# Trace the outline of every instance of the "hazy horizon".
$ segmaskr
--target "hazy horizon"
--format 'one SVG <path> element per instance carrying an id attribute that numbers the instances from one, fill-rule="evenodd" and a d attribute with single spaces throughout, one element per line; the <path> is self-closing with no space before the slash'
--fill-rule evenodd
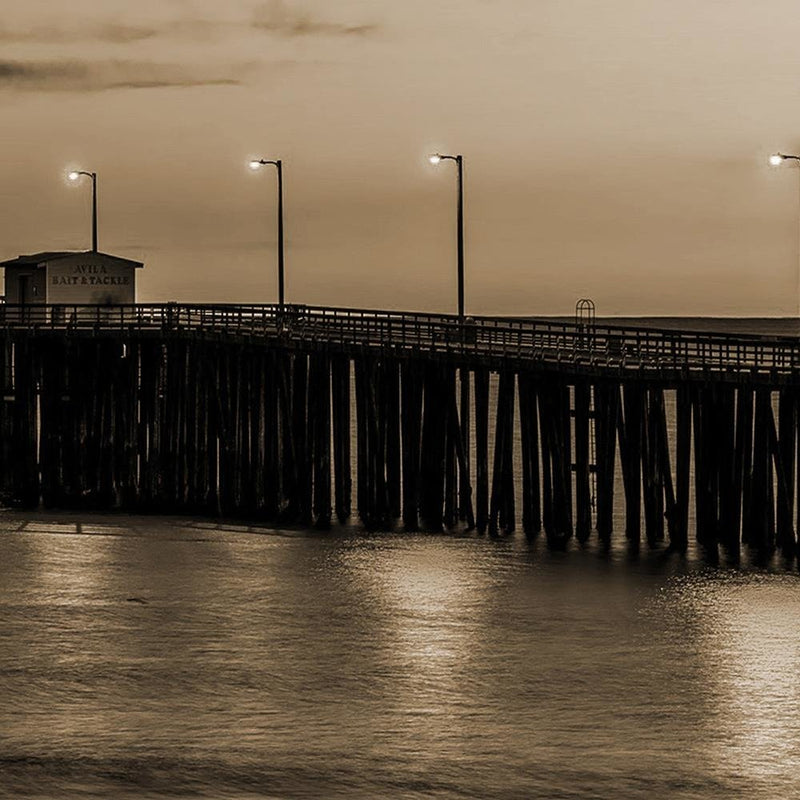
<path id="1" fill-rule="evenodd" d="M 270 302 L 275 300 L 275 171 L 249 172 L 250 157 L 282 158 L 285 172 L 287 302 L 450 312 L 455 308 L 455 171 L 451 162 L 430 166 L 427 153 L 462 153 L 465 160 L 466 310 L 473 314 L 570 315 L 578 298 L 592 297 L 601 315 L 787 317 L 797 314 L 800 261 L 800 181 L 796 161 L 770 168 L 768 154 L 800 150 L 800 108 L 797 103 L 800 23 L 787 0 L 766 5 L 622 2 L 602 9 L 587 0 L 411 3 L 234 0 L 223 5 L 204 0 L 43 2 L 10 3 L 0 28 L 0 96 L 6 111 L 1 138 L 6 156 L 0 200 L 0 260 L 38 251 L 89 247 L 89 185 L 69 185 L 63 175 L 72 167 L 98 172 L 100 250 L 145 261 L 139 280 L 140 301 Z"/>

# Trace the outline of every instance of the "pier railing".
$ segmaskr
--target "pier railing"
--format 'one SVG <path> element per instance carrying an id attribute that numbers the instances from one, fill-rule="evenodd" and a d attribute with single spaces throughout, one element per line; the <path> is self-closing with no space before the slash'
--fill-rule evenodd
<path id="1" fill-rule="evenodd" d="M 409 351 L 479 358 L 489 361 L 511 360 L 572 365 L 578 368 L 637 370 L 650 369 L 788 373 L 800 372 L 800 338 L 791 336 L 767 336 L 581 324 L 567 321 L 489 317 L 468 317 L 464 321 L 453 315 L 293 305 L 193 304 L 166 303 L 141 305 L 23 305 L 0 304 L 0 329 L 58 331 L 69 333 L 148 332 L 246 337 L 250 339 L 279 339 L 299 346 L 332 347 L 348 350 Z"/>

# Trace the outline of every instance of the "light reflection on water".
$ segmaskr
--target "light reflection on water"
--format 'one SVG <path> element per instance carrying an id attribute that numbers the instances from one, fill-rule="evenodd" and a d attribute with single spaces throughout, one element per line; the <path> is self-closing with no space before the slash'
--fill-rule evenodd
<path id="1" fill-rule="evenodd" d="M 792 797 L 800 762 L 800 578 L 788 572 L 731 572 L 647 551 L 632 560 L 621 546 L 605 556 L 591 547 L 558 554 L 518 536 L 496 542 L 474 537 L 272 531 L 150 518 L 82 518 L 63 516 L 0 522 L 0 795 L 11 797 L 437 797 L 645 798 Z"/>
<path id="2" fill-rule="evenodd" d="M 793 677 L 800 666 L 800 640 L 797 635 L 800 615 L 800 597 L 795 575 L 723 574 L 714 575 L 712 580 L 686 581 L 681 588 L 683 604 L 696 620 L 700 667 L 708 684 L 709 695 L 713 700 L 712 713 L 724 735 L 711 733 L 708 743 L 715 757 L 728 772 L 764 796 L 777 784 L 792 788 L 797 783 L 797 746 L 800 739 L 800 687 Z"/>

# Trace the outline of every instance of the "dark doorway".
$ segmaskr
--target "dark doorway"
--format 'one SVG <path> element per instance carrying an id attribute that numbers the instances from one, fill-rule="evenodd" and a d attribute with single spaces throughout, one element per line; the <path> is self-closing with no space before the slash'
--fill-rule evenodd
<path id="1" fill-rule="evenodd" d="M 20 322 L 27 322 L 30 318 L 31 288 L 31 275 L 20 275 L 18 278 L 18 302 L 20 305 L 18 312 Z"/>
<path id="2" fill-rule="evenodd" d="M 30 303 L 30 275 L 21 275 L 18 279 L 18 300 L 19 304 L 24 305 Z"/>

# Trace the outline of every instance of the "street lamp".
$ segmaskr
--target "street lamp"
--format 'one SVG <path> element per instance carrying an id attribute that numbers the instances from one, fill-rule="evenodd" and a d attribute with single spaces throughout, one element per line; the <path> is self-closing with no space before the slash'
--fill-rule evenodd
<path id="1" fill-rule="evenodd" d="M 781 164 L 784 160 L 795 160 L 800 161 L 800 156 L 783 154 L 779 153 L 774 153 L 769 158 L 769 163 L 773 166 L 777 166 Z"/>
<path id="2" fill-rule="evenodd" d="M 68 173 L 69 180 L 76 182 L 82 176 L 88 176 L 92 182 L 92 251 L 97 253 L 98 249 L 97 224 L 97 173 L 80 170 L 76 170 Z"/>
<path id="3" fill-rule="evenodd" d="M 458 317 L 461 322 L 464 318 L 464 256 L 463 215 L 463 155 L 448 155 L 436 153 L 429 156 L 429 162 L 435 166 L 444 160 L 451 160 L 457 163 L 457 242 L 458 288 Z"/>
<path id="4" fill-rule="evenodd" d="M 780 153 L 774 153 L 769 158 L 769 163 L 773 166 L 779 166 L 783 161 L 790 160 L 794 160 L 800 162 L 800 156 Z"/>
<path id="5" fill-rule="evenodd" d="M 250 168 L 255 172 L 265 165 L 275 165 L 277 172 L 277 181 L 278 203 L 277 215 L 278 237 L 278 304 L 282 311 L 284 304 L 284 243 L 283 220 L 283 193 L 282 160 L 253 159 L 249 163 Z"/>

